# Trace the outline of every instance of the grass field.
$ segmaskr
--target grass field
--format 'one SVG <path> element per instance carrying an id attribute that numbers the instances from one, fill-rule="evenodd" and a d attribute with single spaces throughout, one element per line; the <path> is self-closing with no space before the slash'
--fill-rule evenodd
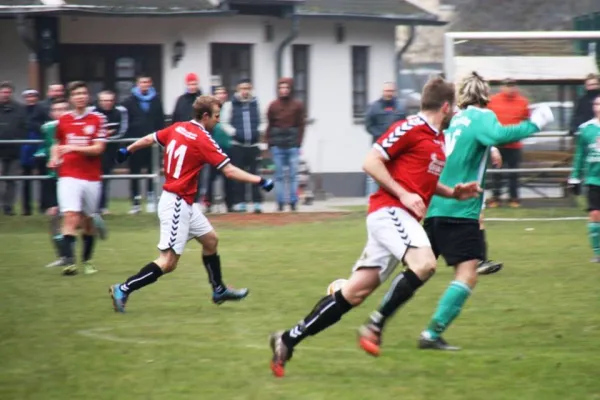
<path id="1" fill-rule="evenodd" d="M 537 222 L 489 222 L 488 231 L 492 256 L 505 262 L 504 272 L 483 278 L 460 318 L 446 334 L 447 341 L 465 348 L 456 354 L 417 351 L 416 338 L 428 320 L 451 277 L 451 270 L 441 265 L 438 273 L 398 315 L 386 331 L 383 355 L 377 359 L 367 357 L 356 347 L 355 330 L 383 295 L 382 288 L 364 306 L 348 314 L 340 323 L 316 338 L 309 338 L 298 348 L 283 380 L 272 378 L 269 368 L 268 332 L 293 325 L 308 312 L 332 280 L 347 276 L 365 241 L 363 212 L 354 213 L 325 221 L 266 227 L 255 220 L 251 227 L 216 218 L 226 283 L 251 288 L 250 298 L 241 303 L 216 306 L 210 302 L 210 292 L 199 249 L 190 242 L 177 271 L 131 297 L 126 315 L 113 313 L 106 287 L 125 278 L 154 258 L 157 235 L 155 216 L 109 216 L 111 236 L 97 246 L 96 263 L 101 272 L 93 276 L 62 277 L 59 270 L 42 268 L 53 256 L 42 217 L 0 217 L 0 280 L 0 400 L 26 399 L 57 400 L 93 399 L 164 400 L 195 399 L 384 399 L 513 399 L 560 400 L 600 399 L 600 323 L 599 302 L 600 266 L 590 264 L 585 221 Z M 583 216 L 580 210 L 493 211 L 489 216 Z"/>

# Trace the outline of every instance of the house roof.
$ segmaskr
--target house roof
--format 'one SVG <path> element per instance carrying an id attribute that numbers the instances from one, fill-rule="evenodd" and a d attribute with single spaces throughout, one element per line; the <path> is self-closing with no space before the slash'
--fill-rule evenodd
<path id="1" fill-rule="evenodd" d="M 493 82 L 500 82 L 507 78 L 522 82 L 546 83 L 551 82 L 581 82 L 585 76 L 591 73 L 597 73 L 598 69 L 594 57 L 588 56 L 568 56 L 546 57 L 527 56 L 503 57 L 467 56 L 467 57 L 454 57 L 455 69 L 455 81 L 459 81 L 472 71 L 476 71 L 487 80 Z"/>
<path id="2" fill-rule="evenodd" d="M 84 13 L 131 15 L 191 15 L 198 14 L 227 15 L 236 13 L 227 9 L 226 4 L 229 0 L 222 1 L 216 0 L 65 0 L 0 0 L 0 15 L 6 15 L 28 13 L 61 13 L 65 14 Z M 386 20 L 400 24 L 433 25 L 442 25 L 446 23 L 439 20 L 437 16 L 426 11 L 406 0 L 367 0 L 337 0 L 267 0 L 263 3 L 276 4 L 294 3 L 298 5 L 298 14 L 303 18 L 369 19 Z M 225 2 L 225 7 L 219 4 Z"/>
<path id="3" fill-rule="evenodd" d="M 337 18 L 342 19 L 376 19 L 393 21 L 399 23 L 423 25 L 444 25 L 447 23 L 441 20 L 434 14 L 430 13 L 408 1 L 404 0 L 306 0 L 304 4 L 299 7 L 298 14 L 302 17 Z"/>

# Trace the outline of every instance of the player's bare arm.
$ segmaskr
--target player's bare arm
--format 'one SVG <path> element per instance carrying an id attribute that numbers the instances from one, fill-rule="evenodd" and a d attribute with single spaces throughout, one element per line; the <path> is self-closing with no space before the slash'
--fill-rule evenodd
<path id="1" fill-rule="evenodd" d="M 227 179 L 230 179 L 253 184 L 257 184 L 261 183 L 263 179 L 259 176 L 246 172 L 235 166 L 231 164 L 226 164 L 221 170 Z"/>
<path id="2" fill-rule="evenodd" d="M 133 143 L 128 146 L 127 149 L 128 152 L 133 153 L 141 149 L 146 148 L 152 146 L 155 142 L 154 135 L 156 134 L 152 133 L 145 136 L 139 139 Z"/>
<path id="3" fill-rule="evenodd" d="M 453 198 L 460 200 L 465 200 L 471 198 L 476 197 L 483 191 L 477 182 L 464 183 L 458 184 L 452 188 L 438 182 L 435 194 L 442 197 Z"/>
<path id="4" fill-rule="evenodd" d="M 397 182 L 392 177 L 385 166 L 387 161 L 381 153 L 381 152 L 375 149 L 371 149 L 366 158 L 363 164 L 363 170 L 368 174 L 382 187 L 388 192 L 393 194 L 400 199 L 402 203 L 412 211 L 420 218 L 425 214 L 426 209 L 425 204 L 419 195 L 409 192 L 405 189 Z"/>
<path id="5" fill-rule="evenodd" d="M 55 168 L 59 165 L 58 159 L 59 161 L 58 152 L 58 146 L 59 145 L 55 144 L 51 146 L 50 151 L 50 157 L 47 165 L 49 169 L 50 168 Z"/>

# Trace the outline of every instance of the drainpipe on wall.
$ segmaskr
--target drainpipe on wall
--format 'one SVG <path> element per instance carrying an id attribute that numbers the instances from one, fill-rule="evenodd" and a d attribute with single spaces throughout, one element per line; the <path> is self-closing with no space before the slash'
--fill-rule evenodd
<path id="1" fill-rule="evenodd" d="M 278 47 L 276 53 L 276 75 L 278 81 L 283 75 L 283 56 L 285 48 L 298 36 L 299 32 L 299 18 L 295 11 L 295 6 L 291 16 L 292 26 L 289 35 L 284 39 Z"/>
<path id="2" fill-rule="evenodd" d="M 27 47 L 30 52 L 28 62 L 28 84 L 29 88 L 34 89 L 41 93 L 40 80 L 40 69 L 37 57 L 37 51 L 34 39 L 31 36 L 27 20 L 23 14 L 18 14 L 16 18 L 16 23 L 18 35 Z"/>
<path id="3" fill-rule="evenodd" d="M 396 52 L 395 67 L 395 75 L 397 90 L 400 91 L 400 73 L 402 66 L 402 58 L 403 56 L 413 43 L 415 39 L 416 35 L 416 29 L 414 25 L 409 25 L 409 36 L 402 48 Z"/>

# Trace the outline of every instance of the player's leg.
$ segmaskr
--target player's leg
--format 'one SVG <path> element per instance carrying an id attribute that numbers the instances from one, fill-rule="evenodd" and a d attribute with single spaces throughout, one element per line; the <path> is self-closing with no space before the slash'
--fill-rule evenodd
<path id="1" fill-rule="evenodd" d="M 590 243 L 594 256 L 591 260 L 591 262 L 600 263 L 600 186 L 592 185 L 588 185 L 587 189 L 588 201 L 589 222 L 588 223 L 588 235 Z"/>
<path id="2" fill-rule="evenodd" d="M 274 375 L 280 377 L 284 375 L 285 364 L 291 357 L 295 347 L 307 337 L 316 335 L 339 321 L 343 315 L 362 303 L 393 271 L 398 264 L 398 260 L 378 240 L 378 232 L 388 224 L 385 216 L 386 210 L 382 209 L 369 215 L 367 221 L 368 240 L 361 257 L 354 266 L 352 275 L 342 289 L 333 294 L 322 297 L 300 323 L 285 331 L 272 334 L 270 340 L 273 356 L 271 366 Z M 403 241 L 398 240 L 399 247 L 403 247 Z M 395 235 L 399 237 L 397 231 Z"/>
<path id="3" fill-rule="evenodd" d="M 115 312 L 125 312 L 125 306 L 130 294 L 155 282 L 164 274 L 174 271 L 178 263 L 179 258 L 183 252 L 189 236 L 189 226 L 191 211 L 190 206 L 180 197 L 172 193 L 163 191 L 158 205 L 158 214 L 160 225 L 160 238 L 157 246 L 160 252 L 158 258 L 142 267 L 138 273 L 130 277 L 126 281 L 111 286 L 109 290 Z"/>
<path id="4" fill-rule="evenodd" d="M 436 259 L 429 240 L 425 231 L 421 224 L 401 208 L 390 209 L 386 220 L 382 220 L 381 228 L 375 233 L 378 240 L 394 257 L 403 261 L 407 268 L 395 278 L 377 310 L 372 313 L 366 323 L 359 328 L 358 337 L 360 346 L 370 354 L 376 356 L 380 355 L 381 338 L 384 327 L 387 321 L 394 315 L 396 311 L 412 298 L 418 289 L 436 272 Z M 398 245 L 399 241 L 404 245 Z"/>
<path id="5" fill-rule="evenodd" d="M 66 177 L 58 179 L 57 188 L 57 193 L 60 213 L 63 215 L 61 228 L 62 236 L 62 256 L 64 260 L 65 267 L 63 270 L 63 275 L 73 275 L 77 273 L 77 269 L 75 263 L 74 249 L 76 240 L 77 231 L 81 221 L 81 215 L 83 203 L 83 180 Z"/>
<path id="6" fill-rule="evenodd" d="M 44 211 L 49 221 L 49 234 L 57 256 L 56 260 L 46 265 L 46 267 L 57 267 L 65 265 L 62 256 L 62 243 L 61 220 L 61 216 L 58 208 L 57 193 L 57 182 L 56 178 L 52 177 L 42 181 L 42 186 L 41 207 Z"/>
<path id="7" fill-rule="evenodd" d="M 249 290 L 245 288 L 237 290 L 232 288 L 228 288 L 223 281 L 221 266 L 221 259 L 218 253 L 218 236 L 210 223 L 206 217 L 202 212 L 198 204 L 192 205 L 192 213 L 189 225 L 189 239 L 193 238 L 202 245 L 202 255 L 203 263 L 207 272 L 213 292 L 212 299 L 215 304 L 221 304 L 226 301 L 238 301 L 248 296 Z"/>
<path id="8" fill-rule="evenodd" d="M 97 219 L 101 220 L 99 213 L 99 206 L 101 198 L 102 184 L 101 182 L 82 181 L 83 190 L 82 195 L 83 199 L 82 206 L 81 232 L 82 246 L 82 262 L 85 274 L 95 274 L 97 270 L 92 263 L 92 259 L 95 242 L 95 235 L 103 236 L 104 226 L 103 221 L 100 223 L 96 222 Z"/>
<path id="9" fill-rule="evenodd" d="M 477 282 L 477 266 L 481 257 L 483 245 L 479 231 L 478 220 L 450 219 L 437 218 L 434 229 L 439 237 L 440 251 L 448 264 L 455 267 L 455 277 L 446 290 L 439 301 L 438 306 L 426 329 L 422 332 L 418 344 L 419 348 L 424 349 L 449 350 L 458 350 L 458 348 L 448 344 L 441 336 L 459 315 Z"/>
<path id="10" fill-rule="evenodd" d="M 482 210 L 479 221 L 479 230 L 483 246 L 482 247 L 482 257 L 477 269 L 477 273 L 481 275 L 486 275 L 493 274 L 500 271 L 503 267 L 503 263 L 491 260 L 488 259 L 488 244 L 486 238 L 484 220 L 484 211 Z"/>

